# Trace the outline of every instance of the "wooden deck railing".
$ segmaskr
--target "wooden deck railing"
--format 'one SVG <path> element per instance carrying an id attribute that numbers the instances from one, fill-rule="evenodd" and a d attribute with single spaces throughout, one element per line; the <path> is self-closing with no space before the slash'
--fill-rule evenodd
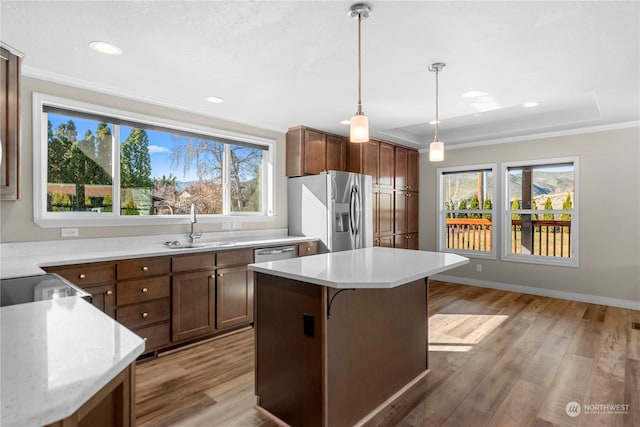
<path id="1" fill-rule="evenodd" d="M 531 246 L 528 250 L 531 254 L 536 255 L 560 257 L 571 257 L 571 221 L 555 220 L 531 220 L 531 227 L 532 231 Z M 447 234 L 447 248 L 480 251 L 492 251 L 492 220 L 484 218 L 446 218 Z M 512 219 L 511 226 L 512 253 L 522 253 L 522 219 Z"/>

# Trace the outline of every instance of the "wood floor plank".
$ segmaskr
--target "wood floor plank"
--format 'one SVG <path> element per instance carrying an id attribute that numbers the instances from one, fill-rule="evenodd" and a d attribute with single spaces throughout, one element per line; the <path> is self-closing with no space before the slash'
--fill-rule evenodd
<path id="1" fill-rule="evenodd" d="M 538 427 L 592 425 L 640 426 L 640 330 L 630 328 L 633 322 L 640 323 L 640 312 L 636 311 L 436 281 L 429 281 L 430 339 L 430 372 L 419 386 L 384 413 L 370 421 L 367 426 L 433 427 L 450 426 L 529 426 Z M 277 425 L 255 409 L 254 376 L 254 330 L 246 330 L 137 364 L 137 426 L 174 426 L 273 427 Z M 616 403 L 629 404 L 627 414 L 581 414 L 575 418 L 567 415 L 565 406 L 572 400 L 582 405 Z"/>

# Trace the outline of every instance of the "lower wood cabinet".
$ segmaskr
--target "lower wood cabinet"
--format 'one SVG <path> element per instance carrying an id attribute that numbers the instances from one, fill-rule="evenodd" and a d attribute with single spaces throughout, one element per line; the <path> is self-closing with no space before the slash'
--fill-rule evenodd
<path id="1" fill-rule="evenodd" d="M 402 234 L 394 236 L 394 246 L 392 247 L 403 249 L 409 249 L 418 250 L 419 248 L 418 233 L 413 233 L 409 234 Z"/>
<path id="2" fill-rule="evenodd" d="M 246 265 L 230 267 L 217 270 L 216 279 L 216 325 L 218 329 L 222 329 L 243 324 L 250 324 L 253 320 L 253 294 L 254 290 L 253 273 L 249 271 Z"/>
<path id="3" fill-rule="evenodd" d="M 172 300 L 173 304 L 172 315 L 172 338 L 174 342 L 210 334 L 215 331 L 215 281 L 214 270 L 175 274 L 172 279 Z"/>
<path id="4" fill-rule="evenodd" d="M 82 286 L 83 290 L 91 294 L 93 305 L 114 319 L 116 317 L 115 284 L 104 284 L 102 285 Z"/>
<path id="5" fill-rule="evenodd" d="M 315 241 L 311 242 L 306 242 L 298 244 L 297 251 L 298 258 L 299 257 L 314 255 L 318 254 L 318 241 Z"/>

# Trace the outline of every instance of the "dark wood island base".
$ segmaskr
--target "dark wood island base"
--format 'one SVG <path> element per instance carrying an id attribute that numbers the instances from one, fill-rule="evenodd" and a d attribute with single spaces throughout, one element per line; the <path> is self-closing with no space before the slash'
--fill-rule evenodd
<path id="1" fill-rule="evenodd" d="M 428 324 L 426 279 L 417 280 L 389 289 L 337 289 L 282 277 L 256 272 L 256 389 L 258 409 L 283 424 L 294 426 L 311 426 L 334 427 L 362 425 L 399 399 L 428 373 Z"/>

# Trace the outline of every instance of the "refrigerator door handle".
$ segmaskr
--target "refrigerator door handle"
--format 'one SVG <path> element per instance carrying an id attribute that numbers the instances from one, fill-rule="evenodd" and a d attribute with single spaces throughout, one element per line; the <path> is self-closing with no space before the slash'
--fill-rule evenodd
<path id="1" fill-rule="evenodd" d="M 360 226 L 361 204 L 361 195 L 358 186 L 354 186 L 354 195 L 355 193 L 354 202 L 354 213 L 353 211 L 354 217 L 355 231 L 356 237 L 360 232 Z"/>
<path id="2" fill-rule="evenodd" d="M 350 234 L 353 236 L 355 232 L 354 215 L 354 187 L 351 188 L 351 189 L 349 201 L 349 220 Z"/>

